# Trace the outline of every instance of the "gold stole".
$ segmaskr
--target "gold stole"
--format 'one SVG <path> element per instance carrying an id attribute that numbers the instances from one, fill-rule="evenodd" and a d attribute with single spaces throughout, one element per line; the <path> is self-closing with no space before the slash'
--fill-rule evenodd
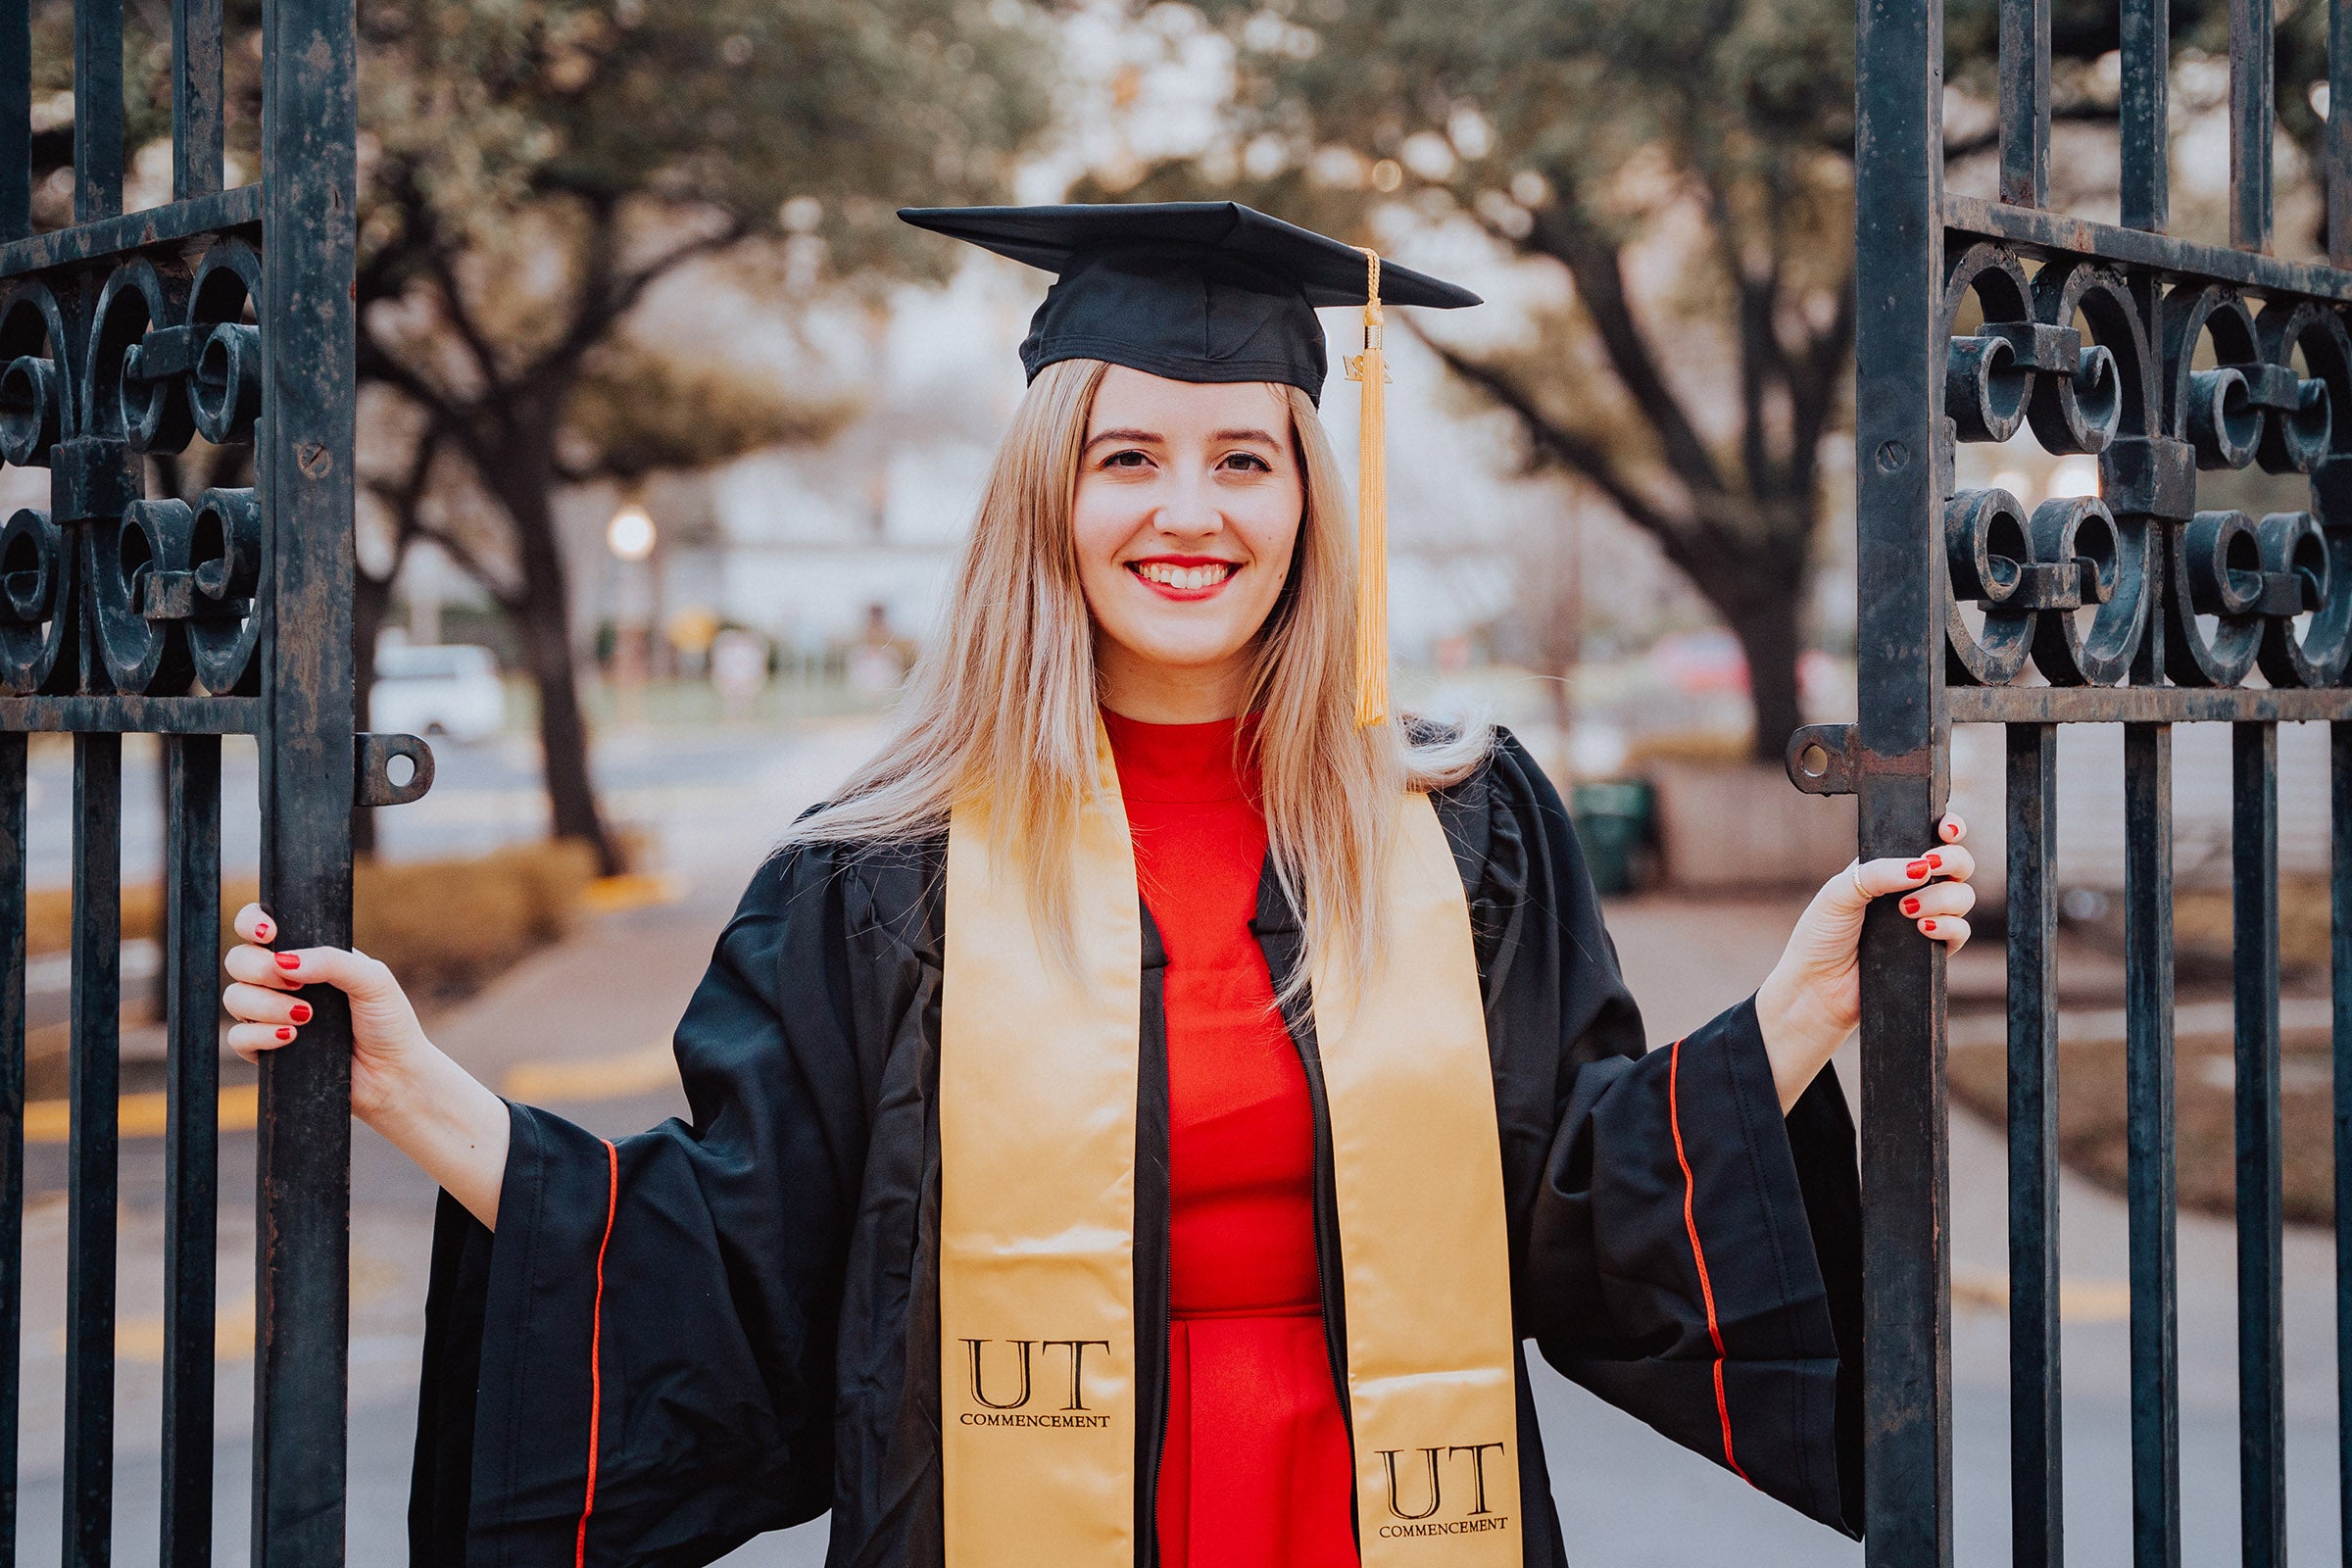
<path id="1" fill-rule="evenodd" d="M 1030 923 L 1020 849 L 996 842 L 984 805 L 956 808 L 951 820 L 939 1094 L 943 1170 L 940 1261 L 943 1485 L 948 1568 L 1124 1568 L 1135 1561 L 1137 1372 L 1133 1262 L 1141 931 L 1131 839 L 1106 736 L 1098 735 L 1101 787 L 1081 817 L 1071 896 L 1081 984 L 1045 951 Z M 1448 1568 L 1499 1568 L 1522 1561 L 1513 1336 L 1498 1139 L 1479 983 L 1462 883 L 1431 803 L 1407 795 L 1398 815 L 1384 890 L 1392 961 L 1356 999 L 1338 965 L 1313 962 L 1315 1027 L 1327 1093 L 1348 1322 L 1347 1361 L 1361 1555 L 1365 1568 L 1442 1561 Z"/>

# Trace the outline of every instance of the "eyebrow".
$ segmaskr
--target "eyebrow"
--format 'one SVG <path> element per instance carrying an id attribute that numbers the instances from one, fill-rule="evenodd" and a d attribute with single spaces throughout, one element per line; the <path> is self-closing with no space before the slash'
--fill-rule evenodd
<path id="1" fill-rule="evenodd" d="M 1119 428 L 1099 432 L 1088 439 L 1084 450 L 1091 451 L 1094 446 L 1108 441 L 1122 441 L 1146 443 L 1162 443 L 1165 438 L 1157 432 L 1133 428 Z"/>
<path id="2" fill-rule="evenodd" d="M 1114 441 L 1161 444 L 1167 439 L 1158 432 L 1135 428 L 1118 428 L 1099 432 L 1088 439 L 1085 450 L 1091 451 L 1098 444 Z M 1261 428 L 1237 427 L 1214 431 L 1210 438 L 1211 443 L 1248 442 L 1278 448 L 1284 444 L 1274 436 Z"/>

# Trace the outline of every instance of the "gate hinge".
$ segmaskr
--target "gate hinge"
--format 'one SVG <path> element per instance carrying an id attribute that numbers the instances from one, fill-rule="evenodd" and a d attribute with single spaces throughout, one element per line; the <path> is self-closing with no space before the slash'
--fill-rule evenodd
<path id="1" fill-rule="evenodd" d="M 1788 778 L 1801 792 L 1825 796 L 1854 794 L 1851 749 L 1854 738 L 1854 726 L 1843 724 L 1816 724 L 1798 727 L 1791 735 L 1786 749 L 1785 762 Z"/>
<path id="2" fill-rule="evenodd" d="M 413 803 L 427 793 L 434 778 L 434 758 L 427 742 L 414 735 L 362 733 L 355 735 L 356 806 L 373 808 Z M 395 783 L 390 774 L 390 764 L 395 758 L 407 758 L 413 765 L 409 778 Z"/>

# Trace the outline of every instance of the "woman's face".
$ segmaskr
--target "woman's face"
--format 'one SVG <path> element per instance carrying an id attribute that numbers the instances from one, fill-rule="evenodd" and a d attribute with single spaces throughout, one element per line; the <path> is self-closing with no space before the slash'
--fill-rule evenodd
<path id="1" fill-rule="evenodd" d="M 1303 514 L 1304 481 L 1287 398 L 1267 383 L 1205 384 L 1175 381 L 1115 365 L 1103 376 L 1093 404 L 1074 500 L 1074 530 L 1082 587 L 1097 632 L 1097 658 L 1104 701 L 1114 711 L 1148 721 L 1190 722 L 1232 716 L 1245 699 L 1250 648 L 1287 580 Z"/>

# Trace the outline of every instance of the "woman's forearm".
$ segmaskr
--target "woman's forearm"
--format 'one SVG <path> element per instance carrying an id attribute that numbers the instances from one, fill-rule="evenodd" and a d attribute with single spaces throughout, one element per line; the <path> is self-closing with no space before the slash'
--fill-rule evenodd
<path id="1" fill-rule="evenodd" d="M 1834 1013 L 1813 989 L 1777 967 L 1755 994 L 1756 1013 L 1783 1113 L 1787 1115 L 1852 1030 L 1852 1022 Z"/>
<path id="2" fill-rule="evenodd" d="M 485 1226 L 495 1229 L 510 1140 L 510 1111 L 505 1102 L 439 1050 L 427 1047 L 400 1075 L 400 1080 L 381 1100 L 361 1111 L 362 1119 L 416 1163 Z"/>

